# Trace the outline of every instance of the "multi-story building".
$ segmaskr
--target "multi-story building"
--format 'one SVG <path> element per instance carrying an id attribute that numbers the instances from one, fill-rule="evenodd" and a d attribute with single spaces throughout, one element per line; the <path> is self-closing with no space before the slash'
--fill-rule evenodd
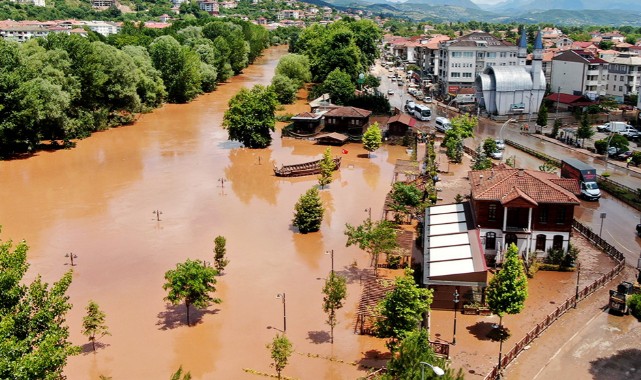
<path id="1" fill-rule="evenodd" d="M 92 0 L 92 7 L 97 8 L 107 8 L 112 6 L 115 5 L 115 0 Z"/>
<path id="2" fill-rule="evenodd" d="M 32 38 L 43 37 L 47 35 L 51 32 L 49 29 L 37 26 L 11 26 L 7 27 L 0 28 L 0 36 L 2 38 L 19 42 L 24 42 Z"/>
<path id="3" fill-rule="evenodd" d="M 440 94 L 457 94 L 461 88 L 473 88 L 476 76 L 482 73 L 485 68 L 495 66 L 512 66 L 525 65 L 525 57 L 521 62 L 517 56 L 518 47 L 511 43 L 498 39 L 490 34 L 483 32 L 474 32 L 456 39 L 441 43 L 438 63 L 439 87 Z"/>
<path id="4" fill-rule="evenodd" d="M 634 55 L 626 54 L 622 54 L 617 57 L 608 60 L 609 64 L 608 69 L 606 88 L 605 88 L 608 95 L 614 96 L 617 101 L 622 102 L 626 96 L 638 94 L 641 86 L 641 57 Z"/>
<path id="5" fill-rule="evenodd" d="M 84 23 L 91 30 L 104 36 L 108 36 L 112 34 L 116 34 L 120 31 L 121 27 L 120 25 L 112 22 L 98 21 L 88 21 Z"/>
<path id="6" fill-rule="evenodd" d="M 11 2 L 23 4 L 32 4 L 35 6 L 43 7 L 46 5 L 45 0 L 11 0 Z"/>
<path id="7" fill-rule="evenodd" d="M 438 74 L 439 60 L 439 44 L 450 39 L 449 36 L 443 35 L 435 35 L 420 44 L 416 49 L 416 64 L 421 68 L 423 77 L 433 78 Z"/>
<path id="8" fill-rule="evenodd" d="M 282 10 L 278 15 L 278 19 L 281 20 L 296 20 L 300 18 L 302 11 L 298 10 Z"/>
<path id="9" fill-rule="evenodd" d="M 580 95 L 584 95 L 593 100 L 600 96 L 606 95 L 606 89 L 608 70 L 608 62 L 594 56 L 589 52 L 582 50 L 569 50 L 561 53 L 553 58 L 552 63 L 551 88 L 566 94 Z"/>
<path id="10" fill-rule="evenodd" d="M 203 1 L 199 2 L 199 9 L 200 9 L 213 15 L 214 14 L 218 14 L 219 12 L 219 5 L 217 1 L 215 0 L 205 0 L 207 1 Z"/>

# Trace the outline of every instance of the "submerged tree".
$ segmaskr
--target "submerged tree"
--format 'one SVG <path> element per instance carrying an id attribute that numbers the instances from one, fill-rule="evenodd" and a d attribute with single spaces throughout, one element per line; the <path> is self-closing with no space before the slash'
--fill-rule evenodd
<path id="1" fill-rule="evenodd" d="M 288 363 L 289 358 L 293 352 L 293 348 L 291 343 L 286 336 L 287 335 L 276 335 L 271 344 L 268 344 L 267 347 L 270 351 L 273 362 L 271 365 L 277 371 L 278 379 L 281 379 L 281 374 L 284 369 Z"/>
<path id="2" fill-rule="evenodd" d="M 83 327 L 82 334 L 88 337 L 89 340 L 92 344 L 93 352 L 96 349 L 95 344 L 96 339 L 100 338 L 106 335 L 111 335 L 105 323 L 105 314 L 93 300 L 90 300 L 86 310 L 87 314 L 83 319 Z"/>
<path id="3" fill-rule="evenodd" d="M 295 214 L 292 222 L 294 226 L 298 228 L 301 233 L 305 234 L 311 232 L 315 232 L 319 230 L 322 222 L 324 212 L 323 205 L 318 192 L 317 188 L 311 188 L 306 193 L 301 196 L 295 206 Z"/>
<path id="4" fill-rule="evenodd" d="M 12 241 L 0 242 L 0 378 L 18 380 L 47 379 L 58 379 L 63 377 L 63 371 L 68 357 L 79 353 L 80 349 L 69 342 L 69 332 L 66 323 L 66 315 L 72 306 L 66 293 L 72 281 L 72 271 L 65 273 L 59 281 L 50 286 L 38 276 L 29 284 L 24 284 L 24 277 L 29 266 L 27 259 L 28 245 L 23 241 L 14 246 Z"/>
<path id="5" fill-rule="evenodd" d="M 229 108 L 225 112 L 223 120 L 223 125 L 228 131 L 229 139 L 241 142 L 248 148 L 264 148 L 270 145 L 272 140 L 271 132 L 274 131 L 275 121 L 275 117 L 274 113 L 278 102 L 275 94 L 272 88 L 259 85 L 256 85 L 250 90 L 243 88 L 233 97 L 229 100 Z"/>
<path id="6" fill-rule="evenodd" d="M 364 149 L 368 151 L 368 158 L 371 152 L 373 152 L 379 148 L 382 144 L 382 134 L 377 122 L 375 122 L 367 128 L 366 132 L 362 136 L 363 144 Z"/>
<path id="7" fill-rule="evenodd" d="M 384 220 L 373 223 L 371 219 L 367 219 L 360 225 L 355 227 L 346 223 L 345 235 L 349 237 L 345 246 L 357 245 L 362 249 L 369 253 L 371 257 L 371 265 L 373 265 L 376 272 L 379 256 L 382 253 L 388 254 L 393 252 L 398 246 L 396 239 L 396 232 L 391 222 Z"/>
<path id="8" fill-rule="evenodd" d="M 192 377 L 190 372 L 183 372 L 182 366 L 174 373 L 173 373 L 170 379 L 171 380 L 191 380 Z"/>
<path id="9" fill-rule="evenodd" d="M 326 323 L 330 326 L 330 342 L 333 343 L 333 332 L 337 322 L 336 311 L 342 307 L 347 294 L 346 291 L 346 277 L 339 275 L 332 271 L 329 278 L 326 281 L 323 290 L 323 310 L 328 316 Z"/>
<path id="10" fill-rule="evenodd" d="M 324 153 L 320 163 L 321 172 L 318 178 L 318 182 L 322 189 L 326 185 L 330 184 L 333 179 L 333 172 L 336 168 L 336 164 L 331 156 L 331 149 L 327 148 Z"/>
<path id="11" fill-rule="evenodd" d="M 394 352 L 398 343 L 402 340 L 411 332 L 417 329 L 424 313 L 428 311 L 433 299 L 433 290 L 418 287 L 413 277 L 413 271 L 410 269 L 406 269 L 404 276 L 396 277 L 394 284 L 394 289 L 386 294 L 384 299 L 378 304 L 377 308 L 382 318 L 376 320 L 375 324 L 378 337 L 390 338 L 387 344 L 390 351 Z"/>
<path id="12" fill-rule="evenodd" d="M 209 294 L 215 292 L 216 276 L 218 273 L 215 269 L 206 265 L 200 260 L 192 260 L 188 259 L 183 263 L 177 264 L 176 269 L 170 270 L 165 273 L 165 278 L 167 282 L 163 285 L 163 289 L 168 290 L 168 295 L 164 299 L 174 305 L 184 302 L 186 307 L 187 319 L 188 327 L 190 324 L 190 306 L 193 305 L 197 308 L 203 308 L 207 307 L 212 303 L 218 303 L 223 302 L 218 298 L 214 298 Z"/>
<path id="13" fill-rule="evenodd" d="M 214 249 L 214 262 L 216 270 L 221 273 L 228 264 L 229 260 L 225 258 L 226 252 L 226 238 L 222 236 L 217 236 L 214 241 L 215 246 Z"/>

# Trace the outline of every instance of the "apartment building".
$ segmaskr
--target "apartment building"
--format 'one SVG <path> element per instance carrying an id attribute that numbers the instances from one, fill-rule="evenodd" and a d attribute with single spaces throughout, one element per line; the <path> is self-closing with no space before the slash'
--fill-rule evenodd
<path id="1" fill-rule="evenodd" d="M 634 55 L 626 54 L 622 54 L 609 60 L 608 73 L 606 76 L 607 81 L 605 90 L 607 95 L 614 96 L 617 101 L 622 102 L 626 96 L 638 94 L 641 86 L 641 57 Z"/>
<path id="2" fill-rule="evenodd" d="M 450 41 L 441 42 L 438 63 L 439 90 L 442 95 L 449 94 L 457 94 L 461 88 L 473 88 L 476 77 L 486 68 L 496 66 L 514 66 L 525 65 L 525 57 L 519 60 L 517 46 L 507 41 L 500 40 L 488 33 L 482 32 L 475 32 Z"/>
<path id="3" fill-rule="evenodd" d="M 606 88 L 608 72 L 608 62 L 600 58 L 596 57 L 591 53 L 584 50 L 569 50 L 560 53 L 552 59 L 551 89 L 560 89 L 560 93 L 576 95 L 584 95 L 593 100 L 600 96 L 606 95 Z"/>

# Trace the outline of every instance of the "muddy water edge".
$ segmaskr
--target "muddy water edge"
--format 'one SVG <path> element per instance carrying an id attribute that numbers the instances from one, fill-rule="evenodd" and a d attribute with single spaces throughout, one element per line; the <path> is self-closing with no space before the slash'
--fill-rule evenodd
<path id="1" fill-rule="evenodd" d="M 282 139 L 277 129 L 271 148 L 250 151 L 229 140 L 221 125 L 228 100 L 241 88 L 270 82 L 279 58 L 286 53 L 286 47 L 269 48 L 257 62 L 210 94 L 183 105 L 170 104 L 140 118 L 134 125 L 96 133 L 70 150 L 42 152 L 28 159 L 0 162 L 0 219 L 3 240 L 27 240 L 29 247 L 29 280 L 39 274 L 50 283 L 72 268 L 64 254 L 76 254 L 70 301 L 74 306 L 68 316 L 72 343 L 83 346 L 83 354 L 70 358 L 64 374 L 70 379 L 98 379 L 101 374 L 117 379 L 166 379 L 181 366 L 196 379 L 260 379 L 253 371 L 272 373 L 267 345 L 283 328 L 285 306 L 287 335 L 296 350 L 283 374 L 297 379 L 354 379 L 365 374 L 362 367 L 349 363 L 366 363 L 367 352 L 385 351 L 381 340 L 354 334 L 355 312 L 360 293 L 359 272 L 370 263 L 365 253 L 354 247 L 345 248 L 344 224 L 359 224 L 368 216 L 364 210 L 371 207 L 373 216 L 381 216 L 383 200 L 390 186 L 395 159 L 408 157 L 402 147 L 384 146 L 368 159 L 360 144 L 347 144 L 348 154 L 333 146 L 333 155 L 343 155 L 343 165 L 330 186 L 320 192 L 327 211 L 320 232 L 301 236 L 291 226 L 294 205 L 301 194 L 316 184 L 316 177 L 285 179 L 273 176 L 273 165 L 297 163 L 319 158 L 325 148 L 309 141 Z M 216 295 L 223 303 L 191 312 L 192 326 L 187 327 L 185 305 L 171 306 L 164 301 L 164 273 L 187 258 L 213 261 L 213 239 L 218 235 L 226 236 L 229 265 L 218 279 Z M 321 288 L 332 264 L 326 251 L 334 249 L 335 270 L 349 275 L 348 298 L 339 313 L 334 344 L 329 343 L 329 331 L 322 308 Z M 111 336 L 103 337 L 95 354 L 80 331 L 87 301 L 95 300 L 105 312 Z M 293 113 L 309 110 L 305 101 L 301 99 L 285 111 Z M 285 292 L 286 305 L 276 295 Z"/>

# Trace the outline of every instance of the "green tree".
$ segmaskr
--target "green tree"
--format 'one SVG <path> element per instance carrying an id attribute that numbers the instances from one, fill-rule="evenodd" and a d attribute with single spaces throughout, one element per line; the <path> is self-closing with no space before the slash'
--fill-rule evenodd
<path id="1" fill-rule="evenodd" d="M 293 103 L 296 99 L 297 87 L 296 83 L 291 79 L 283 75 L 276 74 L 272 79 L 271 87 L 276 95 L 278 102 L 282 104 L 289 104 Z"/>
<path id="2" fill-rule="evenodd" d="M 288 338 L 284 335 L 278 335 L 278 333 L 271 343 L 266 346 L 270 350 L 271 358 L 273 362 L 270 366 L 274 367 L 277 372 L 278 379 L 281 379 L 281 374 L 287 365 L 289 358 L 294 351 L 291 343 Z"/>
<path id="3" fill-rule="evenodd" d="M 490 155 L 498 150 L 497 144 L 495 139 L 489 137 L 484 140 L 483 145 L 483 153 L 487 156 L 489 157 Z"/>
<path id="4" fill-rule="evenodd" d="M 543 127 L 547 126 L 548 120 L 548 111 L 547 106 L 543 103 L 542 103 L 538 113 L 536 124 L 542 127 Z"/>
<path id="5" fill-rule="evenodd" d="M 429 342 L 427 330 L 421 328 L 407 333 L 405 337 L 398 346 L 396 355 L 392 355 L 387 364 L 387 373 L 382 376 L 380 380 L 394 380 L 398 379 L 409 380 L 421 380 L 428 379 L 433 380 L 437 379 L 441 380 L 463 380 L 464 376 L 460 368 L 456 373 L 448 367 L 449 365 L 447 360 L 435 354 L 435 353 Z M 441 376 L 437 376 L 431 368 L 426 368 L 421 365 L 421 362 L 429 363 L 444 370 L 445 374 Z"/>
<path id="6" fill-rule="evenodd" d="M 12 241 L 0 242 L 0 354 L 0 378 L 18 380 L 47 379 L 58 379 L 63 377 L 63 371 L 68 357 L 79 353 L 80 349 L 69 342 L 69 332 L 66 323 L 66 315 L 72 306 L 66 293 L 72 281 L 72 271 L 65 273 L 60 280 L 50 287 L 38 276 L 29 284 L 24 283 L 24 278 L 29 266 L 27 259 L 28 245 L 23 241 L 14 246 Z"/>
<path id="7" fill-rule="evenodd" d="M 191 380 L 192 376 L 191 376 L 190 372 L 183 372 L 182 365 L 175 373 L 174 372 L 170 378 L 170 380 Z"/>
<path id="8" fill-rule="evenodd" d="M 87 314 L 83 319 L 83 327 L 82 334 L 88 337 L 89 340 L 92 344 L 93 351 L 95 351 L 95 340 L 106 335 L 111 335 L 105 322 L 105 314 L 93 300 L 90 300 L 86 310 Z"/>
<path id="9" fill-rule="evenodd" d="M 410 332 L 414 331 L 418 328 L 424 313 L 428 312 L 433 298 L 433 290 L 418 287 L 413 277 L 413 271 L 407 268 L 403 276 L 396 277 L 393 290 L 387 293 L 384 298 L 377 306 L 378 312 L 382 318 L 377 319 L 375 323 L 377 335 L 384 338 L 390 338 L 387 345 L 391 352 L 395 352 L 397 344 L 407 336 Z"/>
<path id="10" fill-rule="evenodd" d="M 360 225 L 355 227 L 347 223 L 345 233 L 348 238 L 346 243 L 346 247 L 353 245 L 358 245 L 360 249 L 364 250 L 370 254 L 371 260 L 371 265 L 374 266 L 376 272 L 378 265 L 378 261 L 380 253 L 390 254 L 398 247 L 398 243 L 396 239 L 397 235 L 392 223 L 385 220 L 374 222 L 368 218 Z"/>
<path id="11" fill-rule="evenodd" d="M 505 314 L 518 314 L 523 310 L 525 301 L 528 295 L 527 278 L 523 264 L 518 255 L 518 247 L 512 243 L 505 252 L 505 259 L 502 265 L 502 269 L 493 276 L 487 288 L 487 299 L 488 305 L 491 311 L 499 316 L 499 328 L 501 343 L 504 339 L 502 319 Z"/>
<path id="12" fill-rule="evenodd" d="M 222 236 L 217 236 L 214 241 L 214 263 L 216 270 L 220 273 L 222 273 L 225 267 L 228 265 L 229 261 L 226 257 L 226 238 Z"/>
<path id="13" fill-rule="evenodd" d="M 286 76 L 295 82 L 298 88 L 302 87 L 306 83 L 311 81 L 310 65 L 308 57 L 298 54 L 287 54 L 280 59 L 274 73 Z"/>
<path id="14" fill-rule="evenodd" d="M 270 145 L 272 140 L 271 131 L 274 131 L 275 121 L 275 117 L 274 113 L 278 103 L 274 92 L 271 88 L 259 85 L 256 85 L 250 90 L 243 88 L 233 97 L 229 100 L 229 108 L 225 112 L 223 120 L 223 125 L 228 131 L 229 139 L 241 142 L 248 148 L 264 148 Z"/>
<path id="15" fill-rule="evenodd" d="M 188 259 L 183 263 L 177 264 L 176 269 L 170 270 L 165 273 L 165 278 L 166 282 L 163 286 L 163 290 L 168 290 L 168 295 L 164 299 L 174 305 L 184 302 L 186 307 L 188 327 L 190 324 L 190 306 L 192 305 L 197 308 L 207 308 L 212 302 L 217 304 L 223 302 L 218 298 L 214 298 L 209 294 L 215 292 L 216 277 L 218 273 L 215 269 L 206 265 L 200 260 L 192 260 Z"/>
<path id="16" fill-rule="evenodd" d="M 623 152 L 629 150 L 629 140 L 624 136 L 615 133 L 611 136 L 610 140 L 609 147 L 613 147 L 617 149 L 617 152 Z"/>
<path id="17" fill-rule="evenodd" d="M 333 103 L 340 105 L 345 105 L 354 96 L 355 86 L 352 82 L 352 78 L 345 72 L 338 68 L 336 68 L 331 72 L 323 82 L 321 86 L 323 94 L 328 92 Z"/>
<path id="18" fill-rule="evenodd" d="M 318 189 L 314 187 L 310 189 L 304 194 L 299 199 L 295 206 L 295 211 L 294 218 L 292 222 L 294 226 L 298 228 L 301 233 L 305 234 L 311 232 L 315 232 L 319 230 L 322 222 L 324 211 L 322 202 L 319 195 Z"/>
<path id="19" fill-rule="evenodd" d="M 191 100 L 201 93 L 201 63 L 199 55 L 188 47 L 182 45 L 171 36 L 162 36 L 154 40 L 149 47 L 149 52 L 155 68 L 160 72 L 168 94 L 168 100 L 173 102 L 182 103 L 187 102 Z"/>
<path id="20" fill-rule="evenodd" d="M 330 327 L 330 342 L 333 343 L 333 334 L 334 328 L 337 324 L 336 311 L 342 307 L 347 294 L 346 291 L 346 279 L 344 276 L 338 275 L 332 270 L 329 277 L 326 281 L 322 291 L 324 296 L 323 299 L 323 311 L 328 314 L 326 322 Z"/>
<path id="21" fill-rule="evenodd" d="M 442 144 L 446 147 L 446 154 L 451 161 L 458 163 L 462 161 L 463 149 L 463 139 L 473 136 L 473 132 L 478 123 L 478 118 L 466 114 L 456 117 L 451 120 L 451 128 L 446 131 Z"/>
<path id="22" fill-rule="evenodd" d="M 326 185 L 330 184 L 333 179 L 333 172 L 336 168 L 336 164 L 331 156 L 331 149 L 327 148 L 324 153 L 320 163 L 321 172 L 318 178 L 318 182 L 322 189 Z"/>
<path id="23" fill-rule="evenodd" d="M 550 137 L 555 138 L 556 138 L 562 125 L 562 120 L 560 119 L 555 119 L 554 123 L 553 128 L 550 134 Z"/>
<path id="24" fill-rule="evenodd" d="M 363 135 L 362 139 L 363 141 L 363 145 L 364 149 L 368 151 L 368 158 L 372 152 L 376 150 L 382 145 L 382 133 L 377 122 L 375 122 L 369 126 Z"/>
<path id="25" fill-rule="evenodd" d="M 589 120 L 588 115 L 587 113 L 583 113 L 581 117 L 580 125 L 577 129 L 577 133 L 576 134 L 577 138 L 582 139 L 582 145 L 584 145 L 584 140 L 587 138 L 591 138 L 595 133 L 595 132 L 591 126 Z"/>
<path id="26" fill-rule="evenodd" d="M 556 172 L 557 168 L 554 164 L 549 161 L 547 161 L 538 167 L 539 172 L 540 171 L 550 173 L 554 173 Z"/>
<path id="27" fill-rule="evenodd" d="M 476 147 L 476 154 L 472 161 L 471 170 L 484 170 L 492 168 L 492 163 L 490 159 L 485 152 L 481 150 L 481 146 Z M 494 140 L 491 141 L 494 142 Z"/>

